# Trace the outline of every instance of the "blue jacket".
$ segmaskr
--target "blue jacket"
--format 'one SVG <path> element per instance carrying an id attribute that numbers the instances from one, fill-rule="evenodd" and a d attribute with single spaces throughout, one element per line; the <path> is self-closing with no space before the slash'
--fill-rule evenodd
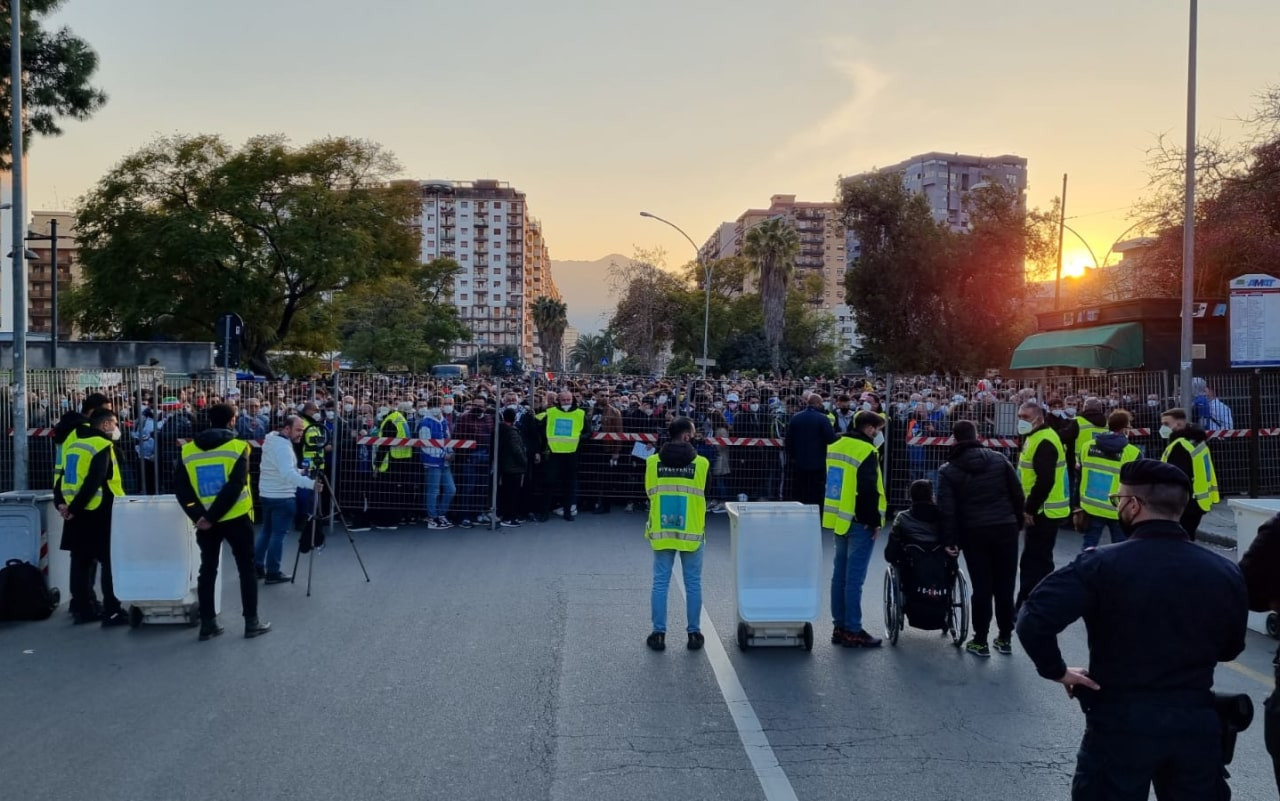
<path id="1" fill-rule="evenodd" d="M 435 420 L 429 417 L 422 419 L 418 434 L 419 439 L 447 439 L 451 437 L 449 424 L 446 419 Z M 451 449 L 435 447 L 422 447 L 420 451 L 423 464 L 429 468 L 440 468 L 446 466 L 445 456 Z"/>
<path id="2" fill-rule="evenodd" d="M 807 408 L 792 417 L 787 426 L 785 436 L 785 449 L 789 460 L 796 469 L 817 471 L 826 469 L 826 450 L 828 445 L 836 440 L 837 436 L 825 412 L 811 408 Z"/>

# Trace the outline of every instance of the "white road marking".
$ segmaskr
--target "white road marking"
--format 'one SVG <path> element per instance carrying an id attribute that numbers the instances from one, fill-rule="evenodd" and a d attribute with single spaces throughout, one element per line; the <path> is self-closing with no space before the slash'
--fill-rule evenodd
<path id="1" fill-rule="evenodd" d="M 741 741 L 767 801 L 798 801 L 795 791 L 779 762 L 725 650 L 709 614 L 704 608 L 701 622 L 705 640 L 705 650 L 723 698 L 727 705 Z M 678 564 L 673 570 L 674 586 L 681 597 L 685 590 Z"/>

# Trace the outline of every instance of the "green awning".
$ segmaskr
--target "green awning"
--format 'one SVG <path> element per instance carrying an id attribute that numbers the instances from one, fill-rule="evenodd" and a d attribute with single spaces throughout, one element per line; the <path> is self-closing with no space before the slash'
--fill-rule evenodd
<path id="1" fill-rule="evenodd" d="M 1013 352 L 1010 369 L 1027 369 L 1051 367 L 1110 370 L 1140 368 L 1143 364 L 1143 331 L 1140 323 L 1123 323 L 1034 334 L 1023 341 Z"/>

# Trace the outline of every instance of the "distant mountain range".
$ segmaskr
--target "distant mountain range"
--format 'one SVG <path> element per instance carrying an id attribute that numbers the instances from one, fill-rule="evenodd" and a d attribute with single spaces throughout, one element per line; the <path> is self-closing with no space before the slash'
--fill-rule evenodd
<path id="1" fill-rule="evenodd" d="M 615 253 L 593 261 L 551 261 L 552 278 L 566 302 L 569 323 L 583 333 L 597 333 L 606 327 L 616 305 L 616 298 L 612 295 L 609 284 L 609 268 L 611 263 L 625 261 L 629 258 Z"/>

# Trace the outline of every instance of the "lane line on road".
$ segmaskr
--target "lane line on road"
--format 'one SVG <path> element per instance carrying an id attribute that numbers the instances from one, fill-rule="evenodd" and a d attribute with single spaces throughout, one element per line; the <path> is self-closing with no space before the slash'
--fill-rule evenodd
<path id="1" fill-rule="evenodd" d="M 1246 666 L 1235 661 L 1225 662 L 1225 666 L 1242 675 L 1252 679 L 1262 684 L 1269 689 L 1275 689 L 1275 683 L 1273 678 Z"/>
<path id="2" fill-rule="evenodd" d="M 766 801 L 798 801 L 795 791 L 781 766 L 725 650 L 708 611 L 703 609 L 701 622 L 704 629 L 705 650 L 721 693 L 726 703 L 747 755 L 763 791 Z M 678 565 L 672 572 L 678 594 L 684 595 L 685 589 Z"/>

